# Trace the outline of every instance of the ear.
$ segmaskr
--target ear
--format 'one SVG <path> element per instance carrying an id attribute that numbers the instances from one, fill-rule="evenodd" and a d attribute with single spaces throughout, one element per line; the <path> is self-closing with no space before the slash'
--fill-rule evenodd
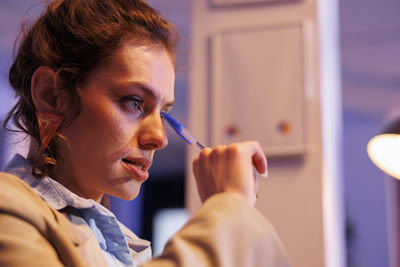
<path id="1" fill-rule="evenodd" d="M 35 106 L 37 111 L 42 112 L 51 113 L 55 113 L 57 110 L 57 95 L 55 87 L 55 83 L 56 75 L 53 70 L 46 66 L 42 66 L 37 69 L 34 73 L 31 80 L 31 92 L 32 100 Z"/>

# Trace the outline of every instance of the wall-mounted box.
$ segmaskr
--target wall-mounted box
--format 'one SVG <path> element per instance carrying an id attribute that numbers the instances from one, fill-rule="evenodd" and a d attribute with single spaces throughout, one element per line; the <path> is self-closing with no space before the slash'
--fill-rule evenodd
<path id="1" fill-rule="evenodd" d="M 212 37 L 212 56 L 211 77 L 212 83 L 210 95 L 211 119 L 210 136 L 212 145 L 225 144 L 246 140 L 258 140 L 268 156 L 274 156 L 304 154 L 307 148 L 306 135 L 306 75 L 307 67 L 305 63 L 306 54 L 304 40 L 304 23 L 297 21 L 270 25 L 265 25 L 248 28 L 239 28 L 220 31 Z"/>

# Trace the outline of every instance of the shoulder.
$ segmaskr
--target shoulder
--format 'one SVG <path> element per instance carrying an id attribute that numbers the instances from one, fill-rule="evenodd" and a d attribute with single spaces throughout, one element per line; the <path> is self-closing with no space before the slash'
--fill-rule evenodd
<path id="1" fill-rule="evenodd" d="M 83 261 L 76 248 L 76 246 L 71 239 L 71 233 L 75 233 L 73 227 L 66 218 L 48 205 L 30 186 L 18 177 L 8 173 L 0 172 L 0 237 L 2 249 L 0 251 L 0 266 L 28 266 L 32 265 L 39 266 L 85 266 Z"/>
<path id="2" fill-rule="evenodd" d="M 0 172 L 0 213 L 7 213 L 13 215 L 18 216 L 25 219 L 29 218 L 34 219 L 40 218 L 44 216 L 48 216 L 53 217 L 54 215 L 52 210 L 42 198 L 26 183 L 18 177 L 14 175 L 8 173 Z"/>
<path id="3" fill-rule="evenodd" d="M 9 198 L 17 200 L 21 198 L 19 197 L 28 198 L 41 199 L 39 196 L 28 184 L 18 177 L 14 175 L 8 173 L 2 172 L 0 172 L 0 199 L 3 198 Z M 0 204 L 1 206 L 1 201 Z"/>

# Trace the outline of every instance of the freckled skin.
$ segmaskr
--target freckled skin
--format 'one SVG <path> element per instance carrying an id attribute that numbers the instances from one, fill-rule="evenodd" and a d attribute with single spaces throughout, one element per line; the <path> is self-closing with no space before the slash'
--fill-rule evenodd
<path id="1" fill-rule="evenodd" d="M 168 52 L 158 46 L 136 46 L 127 42 L 119 48 L 115 54 L 103 60 L 95 70 L 90 73 L 83 89 L 81 112 L 71 125 L 61 132 L 68 142 L 70 148 L 64 146 L 62 155 L 65 160 L 55 172 L 55 177 L 72 191 L 84 197 L 99 201 L 104 193 L 128 200 L 135 198 L 138 194 L 143 181 L 128 171 L 121 163 L 123 158 L 143 158 L 151 160 L 155 151 L 168 145 L 160 113 L 169 109 L 174 99 L 174 67 Z"/>

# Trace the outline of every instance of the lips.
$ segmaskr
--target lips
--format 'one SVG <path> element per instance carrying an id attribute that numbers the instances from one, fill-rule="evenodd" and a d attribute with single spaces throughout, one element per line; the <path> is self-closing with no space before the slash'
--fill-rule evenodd
<path id="1" fill-rule="evenodd" d="M 133 165 L 140 169 L 145 170 L 145 169 L 144 165 L 138 162 L 134 162 L 124 158 L 125 159 L 122 159 L 123 162 L 128 164 Z"/>
<path id="2" fill-rule="evenodd" d="M 143 181 L 147 180 L 148 176 L 149 176 L 148 171 L 151 165 L 152 161 L 145 158 L 124 158 L 121 160 L 121 164 L 124 168 L 124 169 L 128 171 L 130 176 L 139 181 Z"/>

